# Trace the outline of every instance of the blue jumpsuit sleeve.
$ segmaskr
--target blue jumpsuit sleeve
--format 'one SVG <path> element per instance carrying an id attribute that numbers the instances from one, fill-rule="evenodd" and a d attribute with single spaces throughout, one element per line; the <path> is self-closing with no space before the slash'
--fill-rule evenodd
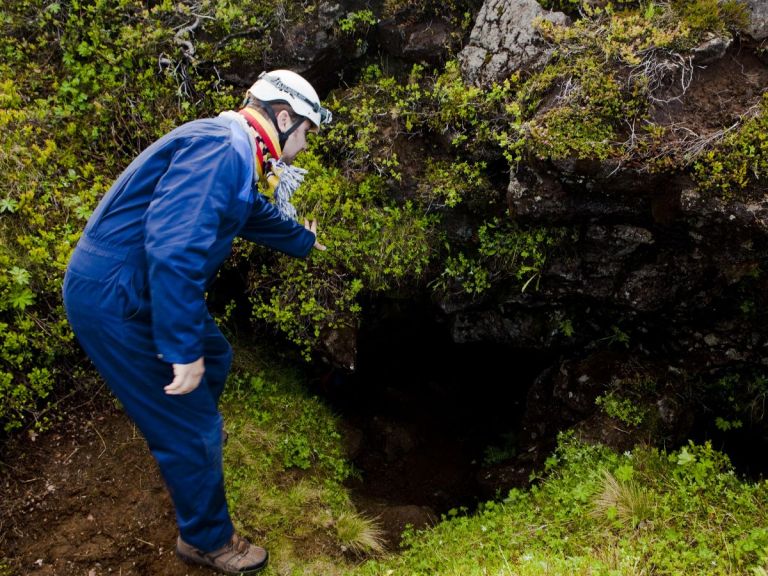
<path id="1" fill-rule="evenodd" d="M 294 220 L 283 220 L 274 205 L 262 194 L 256 193 L 254 197 L 254 203 L 249 217 L 239 235 L 247 239 L 280 251 L 294 257 L 307 257 L 315 242 L 315 235 Z"/>
<path id="2" fill-rule="evenodd" d="M 223 220 L 238 190 L 243 187 L 244 171 L 236 151 L 227 138 L 198 138 L 189 139 L 176 151 L 168 168 L 155 187 L 152 199 L 144 217 L 145 247 L 147 256 L 150 294 L 152 305 L 152 327 L 155 344 L 160 358 L 170 363 L 190 363 L 203 356 L 202 334 L 208 313 L 205 298 L 205 288 L 207 277 L 206 263 L 211 248 L 216 241 Z"/>

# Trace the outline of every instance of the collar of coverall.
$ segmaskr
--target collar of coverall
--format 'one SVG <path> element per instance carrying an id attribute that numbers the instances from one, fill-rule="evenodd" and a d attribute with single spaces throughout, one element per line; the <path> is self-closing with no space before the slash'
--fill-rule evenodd
<path id="1" fill-rule="evenodd" d="M 238 111 L 246 120 L 256 133 L 257 146 L 256 147 L 257 170 L 259 179 L 264 179 L 265 175 L 265 166 L 268 155 L 276 161 L 280 158 L 282 152 L 277 131 L 270 121 L 256 111 L 248 108 L 244 108 Z"/>

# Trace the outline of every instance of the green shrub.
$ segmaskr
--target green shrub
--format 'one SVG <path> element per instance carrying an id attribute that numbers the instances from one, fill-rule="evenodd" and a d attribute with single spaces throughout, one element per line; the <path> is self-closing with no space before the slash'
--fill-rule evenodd
<path id="1" fill-rule="evenodd" d="M 349 181 L 336 170 L 321 167 L 318 157 L 307 151 L 300 162 L 311 171 L 306 184 L 296 196 L 297 207 L 301 212 L 319 220 L 321 240 L 328 248 L 325 252 L 315 251 L 309 260 L 300 260 L 266 255 L 259 247 L 242 245 L 238 257 L 250 258 L 259 252 L 262 258 L 270 258 L 270 264 L 252 268 L 249 280 L 252 290 L 253 316 L 273 323 L 309 355 L 311 348 L 327 330 L 356 326 L 360 308 L 358 297 L 361 292 L 373 293 L 390 291 L 419 281 L 430 259 L 434 220 L 411 203 L 399 204 L 386 200 L 379 176 L 370 176 L 357 183 Z"/>
<path id="2" fill-rule="evenodd" d="M 214 82 L 198 74 L 193 62 L 183 61 L 172 27 L 190 18 L 169 1 L 149 9 L 139 0 L 51 2 L 32 0 L 11 0 L 0 7 L 0 166 L 4 175 L 0 185 L 0 371 L 0 421 L 7 431 L 34 420 L 38 426 L 56 385 L 69 387 L 78 377 L 72 363 L 66 359 L 76 352 L 60 301 L 61 282 L 69 255 L 96 203 L 131 157 L 169 128 L 200 114 L 184 92 L 195 84 L 198 105 L 224 106 L 232 98 L 214 91 L 202 99 L 203 90 L 213 88 Z M 157 71 L 160 57 L 178 62 Z M 186 81 L 180 85 L 178 73 L 183 64 Z"/>
<path id="3" fill-rule="evenodd" d="M 531 489 L 512 489 L 504 500 L 486 503 L 473 515 L 446 516 L 434 529 L 406 534 L 404 553 L 388 560 L 371 562 L 350 573 L 367 575 L 397 573 L 414 575 L 505 574 L 536 575 L 693 574 L 747 574 L 764 565 L 768 541 L 766 497 L 768 493 L 768 482 L 744 482 L 736 476 L 727 458 L 707 445 L 690 444 L 670 453 L 642 446 L 620 456 L 599 445 L 585 445 L 567 433 L 560 436 L 559 446 Z"/>
<path id="4" fill-rule="evenodd" d="M 538 283 L 549 250 L 554 249 L 569 233 L 567 229 L 556 229 L 536 228 L 529 230 L 522 229 L 512 221 L 495 219 L 480 225 L 477 235 L 476 252 L 467 254 L 466 247 L 454 254 L 449 252 L 445 260 L 445 269 L 433 283 L 435 291 L 446 294 L 466 293 L 479 296 L 494 285 L 508 285 L 510 281 L 518 283 L 523 291 L 535 281 Z"/>

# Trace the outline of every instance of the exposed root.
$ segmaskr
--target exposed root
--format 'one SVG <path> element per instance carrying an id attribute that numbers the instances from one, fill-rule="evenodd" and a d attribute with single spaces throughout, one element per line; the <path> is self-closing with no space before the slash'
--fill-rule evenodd
<path id="1" fill-rule="evenodd" d="M 665 104 L 675 101 L 681 101 L 692 83 L 695 69 L 692 56 L 685 57 L 678 53 L 664 51 L 656 49 L 649 49 L 644 52 L 641 63 L 631 68 L 628 79 L 631 84 L 646 83 L 648 99 L 655 104 Z M 679 73 L 679 93 L 666 99 L 658 95 L 668 90 L 677 83 L 676 78 Z"/>

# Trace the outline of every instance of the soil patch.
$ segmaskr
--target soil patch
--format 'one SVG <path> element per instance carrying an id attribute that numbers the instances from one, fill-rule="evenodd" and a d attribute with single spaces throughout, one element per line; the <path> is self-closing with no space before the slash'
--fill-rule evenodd
<path id="1" fill-rule="evenodd" d="M 104 574 L 176 576 L 212 574 L 208 570 L 186 565 L 176 558 L 174 549 L 177 533 L 173 506 L 157 467 L 143 438 L 121 410 L 117 409 L 106 391 L 101 391 L 95 398 L 80 402 L 68 409 L 62 421 L 43 434 L 24 433 L 11 438 L 5 446 L 0 467 L 0 557 L 22 575 L 99 576 Z"/>
<path id="2" fill-rule="evenodd" d="M 668 89 L 656 95 L 660 100 L 651 112 L 654 122 L 668 129 L 666 140 L 671 152 L 685 156 L 693 156 L 728 132 L 741 125 L 745 119 L 757 114 L 761 97 L 768 83 L 768 68 L 751 49 L 737 43 L 727 51 L 724 57 L 706 64 L 687 63 L 688 68 L 681 68 L 668 79 L 671 84 Z"/>

